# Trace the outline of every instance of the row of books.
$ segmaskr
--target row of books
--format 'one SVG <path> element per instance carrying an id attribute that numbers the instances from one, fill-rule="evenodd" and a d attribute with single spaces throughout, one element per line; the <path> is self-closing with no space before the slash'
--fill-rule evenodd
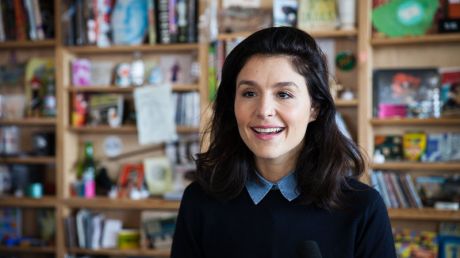
<path id="1" fill-rule="evenodd" d="M 393 173 L 389 172 L 373 171 L 371 174 L 371 183 L 381 195 L 384 201 L 386 206 L 390 208 L 422 208 L 423 206 L 421 199 L 414 184 L 412 177 L 410 174 Z"/>
<path id="2" fill-rule="evenodd" d="M 132 249 L 147 248 L 165 248 L 170 247 L 175 227 L 177 212 L 151 211 L 141 211 L 141 219 L 140 228 L 136 229 L 124 229 L 122 220 L 110 218 L 106 217 L 106 214 L 86 209 L 76 211 L 75 215 L 66 217 L 64 221 L 66 236 L 65 241 L 68 248 L 102 249 L 107 248 Z"/>
<path id="3" fill-rule="evenodd" d="M 436 162 L 460 161 L 460 133 L 453 132 L 437 133 L 413 132 L 407 132 L 402 135 L 376 135 L 374 138 L 374 161 L 378 163 L 388 161 L 400 161 L 404 160 L 409 161 Z"/>
<path id="4" fill-rule="evenodd" d="M 70 45 L 96 45 L 102 47 L 106 47 L 112 45 L 138 45 L 145 42 L 149 44 L 189 43 L 198 41 L 197 21 L 198 21 L 198 0 L 152 0 L 108 1 L 77 0 L 69 2 L 64 20 L 65 44 Z"/>
<path id="5" fill-rule="evenodd" d="M 176 109 L 175 114 L 175 121 L 177 125 L 181 126 L 185 126 L 198 127 L 200 122 L 200 94 L 197 92 L 188 92 L 186 93 L 173 93 L 173 96 Z"/>
<path id="6" fill-rule="evenodd" d="M 33 40 L 42 40 L 52 38 L 54 37 L 54 0 L 4 0 L 0 2 L 0 42 L 12 40 L 20 41 Z"/>
<path id="7" fill-rule="evenodd" d="M 371 173 L 371 183 L 380 193 L 387 207 L 392 208 L 412 208 L 433 207 L 439 209 L 459 210 L 460 201 L 460 177 L 457 175 L 421 175 L 414 177 L 409 174 L 397 172 L 385 171 L 375 171 Z"/>

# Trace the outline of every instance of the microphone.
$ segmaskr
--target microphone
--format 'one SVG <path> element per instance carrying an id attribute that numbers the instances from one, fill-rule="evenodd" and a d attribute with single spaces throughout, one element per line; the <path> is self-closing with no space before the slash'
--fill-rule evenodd
<path id="1" fill-rule="evenodd" d="M 322 257 L 318 244 L 314 241 L 310 240 L 306 240 L 299 243 L 297 247 L 297 254 L 298 258 L 322 258 Z"/>

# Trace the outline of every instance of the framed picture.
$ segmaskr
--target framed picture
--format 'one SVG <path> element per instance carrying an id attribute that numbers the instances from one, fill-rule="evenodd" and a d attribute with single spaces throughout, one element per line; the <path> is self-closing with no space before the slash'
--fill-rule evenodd
<path id="1" fill-rule="evenodd" d="M 439 101 L 440 83 L 440 77 L 437 69 L 433 68 L 425 68 L 421 69 L 383 69 L 375 70 L 373 74 L 373 113 L 374 117 L 383 118 L 395 117 L 412 118 L 418 118 L 439 117 L 441 112 L 441 106 Z"/>
<path id="2" fill-rule="evenodd" d="M 130 192 L 134 189 L 141 190 L 143 186 L 144 182 L 144 168 L 142 163 L 128 164 L 123 165 L 120 173 L 118 179 L 118 197 L 129 197 Z"/>

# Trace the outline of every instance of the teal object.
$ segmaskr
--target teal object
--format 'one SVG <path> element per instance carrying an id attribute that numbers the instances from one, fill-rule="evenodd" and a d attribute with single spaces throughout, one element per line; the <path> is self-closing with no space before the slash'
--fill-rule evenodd
<path id="1" fill-rule="evenodd" d="M 39 199 L 37 198 L 41 198 L 43 195 L 43 187 L 41 183 L 33 183 L 29 185 L 29 197 Z"/>
<path id="2" fill-rule="evenodd" d="M 382 33 L 389 37 L 418 36 L 426 34 L 432 25 L 434 16 L 439 6 L 439 1 L 427 0 L 394 0 L 375 8 L 372 12 L 372 24 L 377 30 L 377 31 Z"/>

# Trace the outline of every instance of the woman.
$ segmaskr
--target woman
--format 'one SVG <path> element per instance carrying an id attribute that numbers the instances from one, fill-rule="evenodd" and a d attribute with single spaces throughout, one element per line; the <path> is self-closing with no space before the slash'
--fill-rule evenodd
<path id="1" fill-rule="evenodd" d="M 307 240 L 316 242 L 322 257 L 389 258 L 396 257 L 388 215 L 382 200 L 376 191 L 354 179 L 363 174 L 365 168 L 364 160 L 356 146 L 338 130 L 335 120 L 335 109 L 328 85 L 328 72 L 324 56 L 312 37 L 299 29 L 284 27 L 264 29 L 253 34 L 236 46 L 226 59 L 222 71 L 222 79 L 214 105 L 214 113 L 210 126 L 210 148 L 197 156 L 197 180 L 186 189 L 180 208 L 172 249 L 171 257 L 309 257 L 297 255 L 299 249 Z"/>

